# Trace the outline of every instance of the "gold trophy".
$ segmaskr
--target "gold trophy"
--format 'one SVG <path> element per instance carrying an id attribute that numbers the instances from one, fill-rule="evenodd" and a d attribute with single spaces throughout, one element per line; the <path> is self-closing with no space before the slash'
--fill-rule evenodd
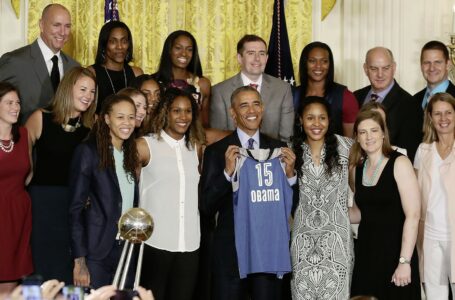
<path id="1" fill-rule="evenodd" d="M 140 248 L 137 265 L 134 284 L 134 289 L 136 289 L 139 285 L 142 263 L 144 244 L 145 241 L 150 238 L 154 228 L 153 218 L 142 208 L 131 208 L 120 217 L 118 224 L 118 228 L 120 236 L 125 242 L 115 274 L 113 284 L 117 289 L 122 290 L 124 289 L 125 284 L 130 263 L 135 243 L 136 244 L 140 244 Z M 125 260 L 125 255 L 126 257 L 126 263 Z"/>

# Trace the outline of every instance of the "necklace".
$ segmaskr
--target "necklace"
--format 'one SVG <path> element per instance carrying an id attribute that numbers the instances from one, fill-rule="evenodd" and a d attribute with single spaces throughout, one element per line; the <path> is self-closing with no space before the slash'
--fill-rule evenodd
<path id="1" fill-rule="evenodd" d="M 115 93 L 117 92 L 115 88 L 112 80 L 108 71 L 106 67 L 104 65 L 104 69 L 108 77 L 109 81 L 111 85 L 112 91 L 113 89 L 113 94 L 117 94 Z M 127 80 L 126 75 L 125 68 L 123 68 L 123 73 L 125 88 L 127 87 Z"/>
<path id="2" fill-rule="evenodd" d="M 8 153 L 10 153 L 14 148 L 14 141 L 11 139 L 8 145 L 6 145 L 5 146 L 4 141 L 0 140 L 0 148 L 3 152 Z"/>
<path id="3" fill-rule="evenodd" d="M 77 128 L 79 128 L 81 126 L 80 121 L 80 117 L 79 117 L 75 125 L 72 125 L 68 123 L 66 124 L 61 124 L 62 128 L 65 132 L 75 132 Z"/>
<path id="4" fill-rule="evenodd" d="M 372 176 L 368 178 L 366 170 L 367 170 L 367 161 L 365 161 L 365 163 L 363 167 L 363 177 L 362 175 L 363 180 L 362 180 L 364 185 L 367 186 L 373 186 L 378 174 L 380 168 L 383 161 L 384 157 L 382 154 L 381 156 L 373 171 Z"/>

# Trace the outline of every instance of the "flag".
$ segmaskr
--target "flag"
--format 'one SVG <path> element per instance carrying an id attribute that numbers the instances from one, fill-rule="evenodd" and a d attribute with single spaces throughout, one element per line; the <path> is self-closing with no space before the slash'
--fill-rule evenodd
<path id="1" fill-rule="evenodd" d="M 120 20 L 119 15 L 118 9 L 118 5 L 117 0 L 105 0 L 105 23 L 111 21 L 116 21 Z"/>
<path id="2" fill-rule="evenodd" d="M 336 0 L 322 0 L 321 5 L 321 21 L 323 21 L 327 16 L 336 4 Z"/>
<path id="3" fill-rule="evenodd" d="M 291 84 L 291 86 L 295 86 L 295 80 L 291 56 L 290 46 L 289 41 L 286 24 L 284 6 L 284 0 L 275 0 L 274 5 L 273 22 L 268 51 L 269 56 L 265 70 L 265 73 L 279 78 Z"/>

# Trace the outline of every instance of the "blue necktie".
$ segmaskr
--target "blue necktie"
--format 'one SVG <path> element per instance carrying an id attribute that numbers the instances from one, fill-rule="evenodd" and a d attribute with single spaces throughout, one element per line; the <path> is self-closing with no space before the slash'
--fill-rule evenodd
<path id="1" fill-rule="evenodd" d="M 248 150 L 253 150 L 254 148 L 254 139 L 252 138 L 251 137 L 248 141 Z"/>

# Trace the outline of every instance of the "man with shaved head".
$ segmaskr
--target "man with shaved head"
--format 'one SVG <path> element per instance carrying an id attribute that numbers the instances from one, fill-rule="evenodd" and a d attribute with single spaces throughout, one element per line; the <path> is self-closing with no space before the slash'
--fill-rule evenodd
<path id="1" fill-rule="evenodd" d="M 69 38 L 71 29 L 71 17 L 69 11 L 63 6 L 59 4 L 50 4 L 44 8 L 39 22 L 40 36 L 31 44 L 8 53 L 4 54 L 0 59 L 0 81 L 7 81 L 15 85 L 19 90 L 21 98 L 21 104 L 22 122 L 25 122 L 29 114 L 38 108 L 47 106 L 50 102 L 61 78 L 66 71 L 79 64 L 70 57 L 63 53 L 61 50 Z"/>
<path id="2" fill-rule="evenodd" d="M 391 50 L 383 47 L 376 47 L 369 50 L 366 55 L 364 66 L 365 73 L 369 80 L 371 85 L 365 87 L 354 92 L 360 106 L 368 102 L 373 101 L 380 103 L 385 107 L 386 113 L 386 121 L 389 132 L 390 140 L 393 145 L 406 149 L 411 160 L 413 159 L 417 148 L 422 138 L 422 124 L 423 116 L 419 105 L 411 95 L 399 86 L 398 82 L 394 78 L 396 70 L 396 64 Z"/>

